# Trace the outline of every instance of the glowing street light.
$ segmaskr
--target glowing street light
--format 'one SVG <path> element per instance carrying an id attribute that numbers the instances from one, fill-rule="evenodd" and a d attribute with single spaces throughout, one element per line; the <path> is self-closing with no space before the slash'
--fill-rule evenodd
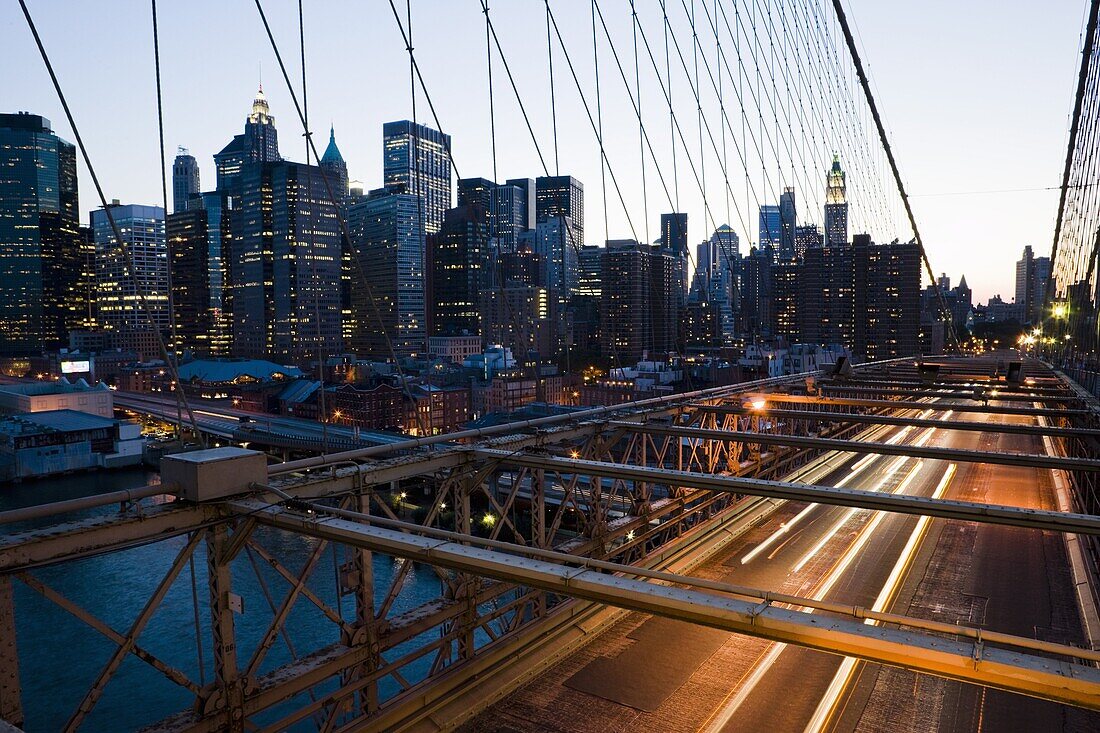
<path id="1" fill-rule="evenodd" d="M 751 409 L 759 411 L 765 409 L 767 405 L 766 399 L 761 398 L 757 398 L 748 402 L 747 405 Z"/>
<path id="2" fill-rule="evenodd" d="M 492 513 L 486 512 L 481 521 L 484 526 L 488 528 L 493 527 L 496 523 L 497 519 Z"/>

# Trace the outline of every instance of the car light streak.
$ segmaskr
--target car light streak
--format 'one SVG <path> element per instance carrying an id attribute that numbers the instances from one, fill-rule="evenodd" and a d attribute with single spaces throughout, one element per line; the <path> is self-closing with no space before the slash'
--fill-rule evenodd
<path id="1" fill-rule="evenodd" d="M 758 662 L 736 693 L 722 709 L 715 714 L 701 730 L 707 733 L 719 733 L 732 717 L 785 649 L 788 644 L 776 642 Z M 821 600 L 833 587 L 862 550 L 885 516 L 883 512 L 876 512 L 874 517 L 864 528 L 811 597 L 815 600 Z M 941 497 L 955 471 L 955 464 L 950 464 L 933 495 L 936 499 Z M 903 493 L 924 462 L 921 458 L 895 492 Z M 887 583 L 887 587 L 899 585 L 907 560 L 898 568 L 897 564 Z M 921 517 L 918 523 L 922 533 L 928 522 L 929 517 Z M 906 544 L 907 551 L 912 546 L 911 555 L 919 541 L 919 536 L 917 540 Z M 888 603 L 894 592 L 891 588 L 888 596 L 882 601 L 883 605 Z M 802 612 L 813 613 L 814 609 L 802 607 Z"/>
<path id="2" fill-rule="evenodd" d="M 803 520 L 820 504 L 813 503 L 808 505 L 789 521 L 781 524 L 779 528 L 770 536 L 741 558 L 740 563 L 745 565 L 777 541 L 793 527 Z M 842 487 L 865 470 L 871 464 L 863 459 L 853 467 L 849 473 L 834 485 L 837 487 Z M 879 456 L 867 456 L 873 460 Z"/>
<path id="3" fill-rule="evenodd" d="M 841 517 L 794 566 L 792 572 L 800 572 L 810 560 L 819 553 L 846 523 L 856 515 L 867 510 L 859 508 L 849 508 Z M 902 456 L 895 460 L 887 469 L 885 473 L 868 491 L 879 492 L 882 488 L 893 476 L 896 471 L 909 458 Z M 903 493 L 902 489 L 906 487 L 922 464 L 919 460 L 909 471 L 895 493 Z"/>
<path id="4" fill-rule="evenodd" d="M 885 611 L 893 599 L 908 569 L 931 520 L 929 516 L 920 516 L 888 578 L 871 609 L 877 612 Z M 804 733 L 819 733 L 824 730 L 832 717 L 847 686 L 852 677 L 858 660 L 851 657 L 845 657 L 805 729 Z M 935 499 L 942 498 L 956 470 L 956 464 L 950 464 L 932 495 Z M 864 624 L 875 625 L 875 620 L 867 619 Z"/>
<path id="5" fill-rule="evenodd" d="M 742 557 L 739 562 L 743 565 L 748 563 L 777 541 L 793 527 L 806 518 L 819 504 L 813 503 L 808 505 L 793 518 L 789 521 L 784 523 L 770 536 Z M 836 488 L 841 488 L 861 473 L 875 460 L 881 457 L 873 454 L 865 457 L 856 463 L 848 474 L 835 484 Z M 906 426 L 885 443 L 894 444 L 912 430 L 912 426 Z M 892 473 L 900 462 L 907 460 L 904 456 L 898 458 L 887 473 Z M 925 410 L 922 415 L 930 414 L 931 410 Z"/>

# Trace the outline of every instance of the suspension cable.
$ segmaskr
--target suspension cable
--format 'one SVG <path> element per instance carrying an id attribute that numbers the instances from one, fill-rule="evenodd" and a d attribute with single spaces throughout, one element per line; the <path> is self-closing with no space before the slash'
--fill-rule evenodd
<path id="1" fill-rule="evenodd" d="M 912 209 L 880 116 L 859 56 L 840 0 L 833 0 L 833 6 L 842 29 L 844 37 L 856 69 L 859 80 L 869 106 L 908 218 L 925 267 L 930 278 L 947 328 L 950 342 L 956 352 L 960 351 L 960 347 L 953 323 L 952 316 L 943 293 L 937 281 L 918 229 Z"/>
<path id="2" fill-rule="evenodd" d="M 397 357 L 389 331 L 382 316 L 380 308 L 359 256 L 351 256 L 356 265 L 357 273 L 364 286 L 373 314 L 379 325 L 390 356 L 393 360 L 399 381 L 411 404 L 414 404 L 407 378 Z M 301 104 L 295 91 L 285 64 L 260 0 L 253 0 L 256 7 L 295 109 L 304 131 L 308 129 Z M 350 244 L 352 240 L 345 216 L 338 204 L 328 173 L 323 167 L 319 169 L 328 196 L 334 207 L 342 236 Z M 316 160 L 320 157 L 311 136 L 305 137 Z"/>
<path id="3" fill-rule="evenodd" d="M 162 90 L 160 62 L 158 17 L 156 0 L 151 0 L 151 10 L 158 125 L 159 153 L 163 209 L 165 214 L 165 241 L 168 279 L 167 288 L 170 333 L 172 344 L 171 354 L 175 360 L 178 376 L 178 364 L 179 344 L 173 285 L 173 273 L 174 267 L 172 242 L 167 233 L 168 196 L 167 191 L 167 168 L 166 164 Z M 175 426 L 177 440 L 181 439 L 183 416 L 182 385 L 177 377 L 173 387 L 177 410 L 177 420 Z M 199 432 L 191 414 L 193 431 L 204 448 L 206 447 L 206 437 Z"/>
<path id="4" fill-rule="evenodd" d="M 159 351 L 164 358 L 173 379 L 178 385 L 180 381 L 175 363 L 171 358 L 141 281 L 137 276 L 136 262 L 131 246 L 122 238 L 120 229 L 106 198 L 105 194 L 67 100 L 35 23 L 24 0 L 19 0 L 21 8 L 71 129 L 96 190 L 110 227 L 111 232 L 123 253 L 129 273 L 135 289 L 135 294 L 156 337 Z M 181 390 L 180 395 L 192 425 L 196 425 L 195 417 L 186 396 Z"/>

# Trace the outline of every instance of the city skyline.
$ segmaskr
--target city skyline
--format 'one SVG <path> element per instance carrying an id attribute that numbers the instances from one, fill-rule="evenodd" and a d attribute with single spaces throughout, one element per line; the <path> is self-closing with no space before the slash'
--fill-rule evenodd
<path id="1" fill-rule="evenodd" d="M 858 2 L 851 10 L 934 269 L 956 277 L 967 273 L 978 300 L 1011 292 L 1014 261 L 1024 244 L 1046 254 L 1056 200 L 1052 191 L 960 196 L 925 195 L 1004 188 L 1010 169 L 1018 172 L 1019 180 L 1057 181 L 1077 45 L 1068 27 L 1077 27 L 1081 8 L 1069 3 L 1035 13 L 1021 4 L 1007 7 L 999 21 L 1010 38 L 1025 34 L 1043 47 L 1066 48 L 1065 53 L 1043 54 L 1017 78 L 1050 102 L 1037 105 L 1044 127 L 1030 114 L 1027 133 L 1012 115 L 988 112 L 989 98 L 982 98 L 986 117 L 968 127 L 926 113 L 930 104 L 942 105 L 933 84 L 944 83 L 957 95 L 966 75 L 945 76 L 958 60 L 979 58 L 983 47 L 973 38 L 982 9 L 968 7 L 952 27 L 959 44 L 946 46 L 932 59 L 935 76 L 919 78 L 923 96 L 905 92 L 918 78 L 907 70 L 897 30 L 908 15 Z M 298 120 L 254 15 L 248 10 L 200 4 L 186 10 L 162 9 L 162 60 L 165 83 L 166 153 L 170 161 L 178 145 L 190 148 L 208 182 L 214 178 L 212 155 L 220 150 L 229 131 L 236 131 L 261 78 L 284 135 L 283 157 L 304 161 Z M 391 17 L 365 28 L 365 14 L 343 5 L 306 12 L 306 41 L 310 54 L 310 115 L 319 150 L 328 124 L 333 124 L 352 178 L 371 188 L 381 185 L 377 130 L 383 122 L 410 117 L 406 58 Z M 109 196 L 127 203 L 161 204 L 152 79 L 124 89 L 129 113 L 124 120 L 96 107 L 90 78 L 75 54 L 77 35 L 100 20 L 78 7 L 39 19 L 45 43 L 51 52 Z M 609 183 L 605 238 L 598 150 L 571 81 L 561 72 L 557 79 L 561 173 L 570 173 L 590 186 L 588 244 L 629 236 L 653 242 L 658 236 L 658 211 L 670 211 L 648 161 L 650 181 L 644 204 L 638 184 L 638 138 L 629 134 L 607 139 L 608 157 L 622 182 L 630 216 L 629 222 Z M 480 13 L 453 13 L 456 33 L 448 37 L 425 21 L 434 5 L 413 3 L 418 59 L 448 135 L 452 135 L 458 175 L 494 177 L 486 129 L 484 53 L 457 53 L 457 37 L 484 27 Z M 0 107 L 28 111 L 48 117 L 62 138 L 72 139 L 18 13 L 11 8 L 0 15 L 14 39 L 0 53 L 27 70 L 0 92 Z M 535 29 L 545 22 L 538 12 L 527 18 L 521 8 L 496 11 L 503 45 L 535 117 L 534 126 L 552 175 L 555 171 L 548 115 L 542 109 L 546 90 L 545 51 L 524 56 L 516 28 L 529 19 Z M 691 213 L 689 242 L 703 241 L 719 224 L 728 224 L 743 237 L 746 251 L 755 233 L 756 199 L 712 202 L 709 218 L 688 174 L 679 171 L 680 210 Z M 147 32 L 148 8 L 137 2 L 111 17 L 119 29 L 132 28 L 135 41 L 126 52 L 95 59 L 107 76 L 153 54 Z M 499 143 L 497 180 L 543 173 L 530 139 L 517 133 Z M 823 187 L 824 171 L 795 172 L 791 180 L 759 185 L 759 203 L 777 204 L 784 184 L 794 185 L 800 212 L 813 211 L 822 192 L 804 190 L 809 185 Z M 342 81 L 350 74 L 339 52 L 354 47 L 365 49 L 355 62 L 370 76 L 369 94 L 350 94 Z M 600 69 L 609 108 L 629 108 L 630 101 L 616 80 L 605 38 Z M 495 107 L 497 128 L 520 130 L 523 120 L 504 86 Z M 563 34 L 571 44 L 590 34 L 584 14 L 560 13 Z M 286 58 L 294 39 L 295 19 L 268 9 Z M 960 146 L 985 163 L 983 173 L 950 170 L 947 157 L 958 159 Z M 476 81 L 473 106 L 454 103 L 464 93 L 447 82 L 451 72 Z M 96 205 L 81 163 L 81 220 Z M 641 90 L 650 114 L 657 116 L 659 91 L 653 80 Z M 629 40 L 630 23 L 607 15 L 616 42 Z M 652 134 L 659 159 L 668 167 L 668 131 Z M 1007 37 L 992 49 L 999 63 L 1020 64 L 1009 52 Z M 723 184 L 712 159 L 706 177 L 708 191 L 721 191 Z M 591 60 L 574 55 L 579 75 L 591 86 Z M 418 95 L 419 122 L 431 125 L 422 94 Z M 235 23 L 249 30 L 228 41 L 225 35 Z M 184 37 L 199 44 L 197 55 L 182 51 Z M 337 32 L 325 21 L 331 14 L 347 21 Z M 681 79 L 672 89 L 681 101 L 690 95 Z M 962 99 L 958 109 L 972 116 L 975 100 Z M 977 128 L 992 122 L 993 135 L 977 135 Z M 935 12 L 921 14 L 921 22 L 935 22 Z M 859 174 L 846 166 L 851 187 Z M 462 57 L 457 69 L 443 59 Z M 494 58 L 494 71 L 501 77 L 500 58 Z M 853 220 L 850 232 L 863 229 Z"/>

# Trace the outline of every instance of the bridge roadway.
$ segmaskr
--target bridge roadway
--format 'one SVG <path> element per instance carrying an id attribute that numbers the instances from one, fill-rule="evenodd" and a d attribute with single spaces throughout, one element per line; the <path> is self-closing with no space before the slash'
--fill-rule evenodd
<path id="1" fill-rule="evenodd" d="M 807 731 L 1055 731 L 1100 730 L 1099 714 L 973 686 L 638 614 L 630 614 L 595 641 L 466 724 L 462 731 L 599 731 L 612 730 L 719 731 L 758 730 Z M 887 611 L 1067 643 L 1083 642 L 1063 537 L 1055 533 L 817 505 L 787 504 L 692 574 L 713 579 L 859 605 Z M 859 457 L 843 454 L 802 479 L 856 488 L 1055 509 L 1051 471 L 889 456 Z M 875 437 L 903 443 L 1002 451 L 1045 452 L 1040 437 L 885 426 L 875 430 Z M 961 417 L 935 410 L 920 417 L 955 421 Z M 1009 418 L 1031 424 L 1034 418 Z"/>
<path id="2" fill-rule="evenodd" d="M 191 404 L 199 429 L 211 435 L 228 440 L 266 442 L 282 447 L 296 447 L 297 443 L 321 445 L 324 437 L 325 427 L 318 421 L 300 418 L 255 413 L 223 405 L 193 400 Z M 115 407 L 152 416 L 173 424 L 177 418 L 177 404 L 173 398 L 135 392 L 115 391 L 114 398 Z M 329 424 L 327 430 L 330 448 L 339 449 L 396 443 L 406 440 L 408 436 L 380 431 L 356 431 L 352 428 Z M 183 423 L 188 424 L 186 412 Z M 242 418 L 246 418 L 249 422 L 241 423 Z"/>

